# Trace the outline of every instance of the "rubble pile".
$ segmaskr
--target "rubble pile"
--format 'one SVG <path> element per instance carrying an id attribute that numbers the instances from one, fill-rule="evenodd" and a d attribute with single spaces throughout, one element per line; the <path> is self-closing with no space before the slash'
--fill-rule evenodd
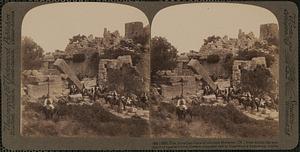
<path id="1" fill-rule="evenodd" d="M 65 78 L 64 75 L 46 75 L 40 71 L 36 70 L 24 70 L 22 74 L 23 79 L 22 80 L 22 90 L 24 90 L 24 94 L 25 94 L 34 99 L 37 99 L 47 95 L 48 93 L 48 86 L 56 89 L 49 89 L 49 93 L 52 97 L 61 95 L 67 87 L 67 83 L 63 80 Z M 35 101 L 37 100 L 33 100 L 31 101 Z"/>

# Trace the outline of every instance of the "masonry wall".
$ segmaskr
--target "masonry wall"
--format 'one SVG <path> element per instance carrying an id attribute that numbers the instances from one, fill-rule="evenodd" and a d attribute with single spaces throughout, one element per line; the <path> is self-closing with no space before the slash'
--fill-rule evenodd
<path id="1" fill-rule="evenodd" d="M 132 39 L 132 38 L 143 34 L 144 33 L 143 24 L 142 22 L 133 22 L 129 23 L 126 23 L 125 26 L 125 38 Z"/>
<path id="2" fill-rule="evenodd" d="M 274 23 L 270 23 L 272 24 L 262 24 L 260 27 L 260 39 L 263 40 L 269 40 L 267 39 L 273 38 L 277 40 L 278 40 L 278 25 Z"/>

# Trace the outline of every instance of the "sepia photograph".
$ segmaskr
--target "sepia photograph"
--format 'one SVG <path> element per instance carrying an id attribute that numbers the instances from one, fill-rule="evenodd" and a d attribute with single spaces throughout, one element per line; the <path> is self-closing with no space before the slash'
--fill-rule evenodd
<path id="1" fill-rule="evenodd" d="M 298 121 L 299 112 L 298 99 L 298 10 L 296 3 L 280 1 L 273 2 L 241 1 L 230 2 L 176 1 L 171 2 L 155 1 L 65 2 L 52 0 L 37 2 L 2 2 L 2 18 L 1 91 L 2 149 L 11 150 L 162 150 L 251 150 L 290 149 L 297 147 L 299 130 Z"/>
<path id="2" fill-rule="evenodd" d="M 279 84 L 279 30 L 277 18 L 268 10 L 257 6 L 241 4 L 209 3 L 201 4 L 187 4 L 171 6 L 163 9 L 156 14 L 151 25 L 151 98 L 150 120 L 152 136 L 172 138 L 185 137 L 208 138 L 265 138 L 278 137 L 279 129 Z"/>
<path id="3" fill-rule="evenodd" d="M 139 10 L 133 7 L 125 5 L 105 3 L 58 3 L 38 6 L 32 9 L 25 15 L 22 25 L 22 38 L 21 51 L 22 55 L 21 94 L 21 136 L 43 137 L 47 136 L 68 137 L 150 137 L 149 115 L 150 65 L 150 28 L 147 17 Z"/>

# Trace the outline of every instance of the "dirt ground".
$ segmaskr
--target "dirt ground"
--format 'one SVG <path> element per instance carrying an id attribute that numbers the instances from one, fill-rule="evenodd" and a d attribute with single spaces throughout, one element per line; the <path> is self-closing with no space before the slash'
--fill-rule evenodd
<path id="1" fill-rule="evenodd" d="M 188 118 L 184 121 L 178 121 L 175 112 L 176 108 L 175 105 L 167 103 L 152 104 L 150 111 L 150 122 L 140 118 L 135 118 L 125 119 L 117 117 L 106 110 L 100 105 L 95 104 L 91 106 L 87 105 L 70 105 L 65 107 L 61 107 L 63 112 L 60 118 L 55 118 L 51 120 L 45 120 L 45 117 L 41 111 L 41 104 L 37 103 L 24 102 L 22 110 L 22 134 L 26 136 L 54 136 L 77 137 L 134 137 L 164 137 L 168 138 L 185 137 L 208 138 L 248 138 L 271 137 L 277 136 L 279 131 L 278 121 L 270 120 L 256 120 L 249 117 L 237 109 L 233 105 L 229 104 L 224 107 L 222 106 L 204 106 L 204 105 L 192 107 L 193 119 Z"/>
<path id="2" fill-rule="evenodd" d="M 269 137 L 273 137 L 278 135 L 279 129 L 278 122 L 273 120 L 256 120 L 245 115 L 234 107 L 233 105 L 226 105 L 225 107 L 219 106 L 196 106 L 192 108 L 193 118 L 185 121 L 178 121 L 175 112 L 175 106 L 171 104 L 165 103 L 161 103 L 153 107 L 150 112 L 151 116 L 150 121 L 152 132 L 151 132 L 153 137 L 186 137 L 209 138 L 250 138 Z"/>
<path id="3" fill-rule="evenodd" d="M 22 134 L 25 136 L 49 136 L 84 137 L 91 137 L 95 136 L 108 137 L 148 137 L 150 132 L 149 123 L 141 118 L 137 118 L 133 117 L 129 119 L 123 119 L 119 118 L 105 110 L 101 106 L 96 104 L 91 106 L 87 105 L 70 105 L 63 107 L 61 107 L 63 112 L 59 118 L 55 116 L 50 120 L 46 120 L 44 115 L 41 111 L 41 104 L 37 103 L 32 103 L 28 102 L 23 105 L 22 112 Z"/>

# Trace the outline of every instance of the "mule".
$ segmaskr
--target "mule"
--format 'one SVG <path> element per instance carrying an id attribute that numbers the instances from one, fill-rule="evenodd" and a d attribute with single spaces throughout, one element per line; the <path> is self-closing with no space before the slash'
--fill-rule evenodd
<path id="1" fill-rule="evenodd" d="M 189 108 L 185 109 L 180 107 L 176 107 L 176 114 L 179 121 L 184 120 L 186 120 L 187 116 L 186 118 L 187 115 L 190 116 L 191 121 L 193 116 L 192 115 L 192 110 Z"/>

